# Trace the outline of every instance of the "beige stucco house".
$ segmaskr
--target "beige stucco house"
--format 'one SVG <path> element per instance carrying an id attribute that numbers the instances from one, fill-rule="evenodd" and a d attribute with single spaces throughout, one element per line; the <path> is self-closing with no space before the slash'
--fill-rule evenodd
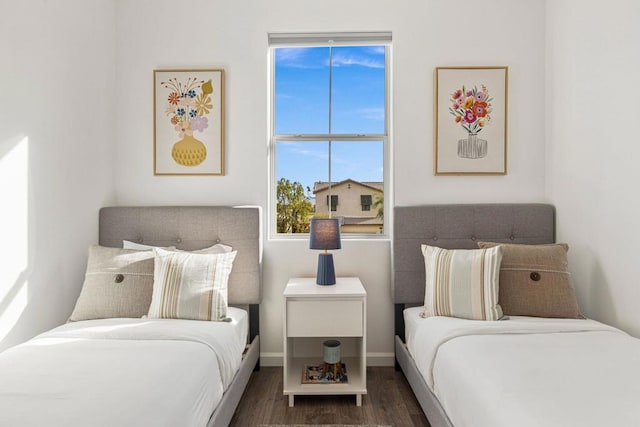
<path id="1" fill-rule="evenodd" d="M 331 216 L 340 218 L 342 226 L 341 233 L 357 233 L 372 234 L 383 233 L 383 218 L 378 215 L 378 210 L 374 205 L 376 199 L 383 197 L 384 182 L 361 182 L 350 179 L 331 183 Z M 315 211 L 317 216 L 327 216 L 329 212 L 329 182 L 315 182 L 313 191 L 315 198 Z"/>

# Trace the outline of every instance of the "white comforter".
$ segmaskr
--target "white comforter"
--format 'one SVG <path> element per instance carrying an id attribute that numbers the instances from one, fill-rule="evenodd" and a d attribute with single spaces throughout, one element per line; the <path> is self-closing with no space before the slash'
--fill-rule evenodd
<path id="1" fill-rule="evenodd" d="M 108 319 L 76 322 L 61 326 L 0 354 L 0 426 L 62 426 L 66 427 L 163 426 L 205 426 L 240 365 L 247 334 L 246 311 L 231 308 L 229 314 L 233 321 L 229 323 L 165 319 Z"/>
<path id="2" fill-rule="evenodd" d="M 504 321 L 487 322 L 441 317 L 423 319 L 418 316 L 421 308 L 406 310 L 407 346 L 427 384 L 439 400 L 455 427 L 539 427 L 640 426 L 640 340 L 631 337 L 619 330 L 592 320 L 549 319 L 516 317 Z"/>

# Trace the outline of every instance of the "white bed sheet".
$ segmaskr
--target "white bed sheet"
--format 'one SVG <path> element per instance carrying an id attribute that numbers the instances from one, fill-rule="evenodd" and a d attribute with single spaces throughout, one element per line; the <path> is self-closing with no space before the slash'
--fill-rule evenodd
<path id="1" fill-rule="evenodd" d="M 104 319 L 69 323 L 42 334 L 27 342 L 0 354 L 0 426 L 41 426 L 46 425 L 72 427 L 100 426 L 193 426 L 204 427 L 239 368 L 247 338 L 248 318 L 246 311 L 231 307 L 228 312 L 231 322 L 213 322 L 167 319 Z"/>
<path id="2" fill-rule="evenodd" d="M 552 319 L 512 317 L 508 320 L 493 322 L 474 321 L 446 317 L 420 318 L 421 306 L 405 310 L 407 346 L 427 384 L 438 399 L 455 427 L 557 426 L 564 427 L 639 426 L 640 420 L 640 341 L 617 329 L 592 320 Z"/>

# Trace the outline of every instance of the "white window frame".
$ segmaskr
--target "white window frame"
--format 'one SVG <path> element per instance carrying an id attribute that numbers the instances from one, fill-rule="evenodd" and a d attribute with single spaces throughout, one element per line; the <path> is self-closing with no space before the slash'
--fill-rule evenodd
<path id="1" fill-rule="evenodd" d="M 269 45 L 269 126 L 268 149 L 269 166 L 268 179 L 269 196 L 267 214 L 267 219 L 269 234 L 269 239 L 279 240 L 290 239 L 308 239 L 308 233 L 278 233 L 276 223 L 276 210 L 277 206 L 276 187 L 276 141 L 383 141 L 383 161 L 384 203 L 383 234 L 366 234 L 350 233 L 342 234 L 342 239 L 389 239 L 392 215 L 391 172 L 391 121 L 391 45 L 392 37 L 391 32 L 359 32 L 357 33 L 270 33 L 268 37 Z M 385 46 L 385 114 L 384 133 L 378 134 L 275 134 L 275 48 L 297 47 L 364 46 Z M 328 166 L 330 172 L 330 158 Z"/>

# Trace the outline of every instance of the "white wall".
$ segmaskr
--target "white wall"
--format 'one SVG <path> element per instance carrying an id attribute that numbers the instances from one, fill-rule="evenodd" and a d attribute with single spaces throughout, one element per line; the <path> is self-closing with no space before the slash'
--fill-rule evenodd
<path id="1" fill-rule="evenodd" d="M 640 318 L 638 314 L 640 265 L 633 254 L 640 244 L 638 186 L 640 179 L 640 145 L 637 107 L 640 60 L 640 4 L 635 0 L 612 0 L 605 2 L 586 2 L 578 0 L 554 0 L 547 2 L 547 88 L 547 179 L 546 188 L 550 201 L 556 205 L 558 214 L 558 239 L 570 243 L 570 263 L 581 305 L 586 315 L 622 328 L 636 336 L 640 336 Z"/>
<path id="2" fill-rule="evenodd" d="M 399 1 L 392 29 L 394 40 L 394 96 L 395 204 L 400 206 L 427 203 L 524 202 L 544 200 L 545 159 L 544 154 L 545 123 L 544 118 L 544 0 L 492 0 L 481 4 L 471 1 Z M 509 69 L 508 110 L 508 172 L 507 176 L 463 177 L 433 176 L 433 83 L 435 66 L 507 65 Z"/>
<path id="3" fill-rule="evenodd" d="M 640 242 L 636 226 L 640 208 L 634 189 L 640 177 L 635 162 L 640 156 L 635 124 L 636 71 L 640 66 L 639 32 L 640 6 L 636 1 L 583 2 L 578 0 L 490 0 L 477 7 L 475 2 L 355 0 L 348 2 L 333 0 L 313 3 L 290 0 L 232 2 L 147 0 L 35 0 L 4 3 L 0 21 L 0 56 L 2 63 L 0 115 L 0 233 L 6 239 L 0 257 L 14 257 L 0 266 L 0 350 L 65 320 L 80 289 L 87 245 L 97 240 L 97 208 L 109 204 L 257 204 L 267 208 L 267 32 L 278 31 L 328 31 L 391 30 L 393 34 L 393 180 L 395 204 L 548 200 L 558 207 L 558 239 L 571 242 L 570 258 L 580 302 L 586 314 L 621 327 L 640 337 L 640 324 L 634 307 L 640 296 L 637 264 L 629 254 Z M 433 177 L 433 68 L 442 65 L 484 65 L 509 65 L 509 175 L 502 177 Z M 152 72 L 153 68 L 220 67 L 226 69 L 226 167 L 226 177 L 153 177 L 152 172 Z M 390 245 L 388 241 L 347 241 L 335 256 L 338 275 L 361 275 L 369 294 L 369 352 L 380 361 L 389 361 L 392 353 L 392 310 L 390 294 Z M 267 360 L 277 361 L 281 351 L 281 292 L 289 275 L 313 275 L 317 253 L 307 250 L 305 241 L 265 241 L 262 324 L 263 350 Z"/>
<path id="4" fill-rule="evenodd" d="M 253 1 L 228 1 L 188 0 L 177 3 L 167 0 L 132 0 L 117 2 L 116 173 L 117 203 L 123 205 L 179 204 L 257 204 L 267 208 L 268 169 L 267 150 L 268 122 L 267 33 L 276 32 L 391 30 L 393 34 L 393 134 L 395 203 L 399 205 L 442 202 L 541 201 L 544 197 L 544 0 L 487 0 L 479 8 L 474 1 L 367 0 L 306 2 L 295 0 Z M 506 65 L 510 66 L 509 111 L 509 175 L 502 177 L 433 177 L 433 69 L 444 65 Z M 226 69 L 226 177 L 154 177 L 152 162 L 153 145 L 152 122 L 152 70 L 160 68 L 194 68 L 200 66 Z M 393 311 L 390 294 L 390 242 L 386 241 L 347 241 L 334 256 L 338 275 L 360 275 L 368 291 L 369 323 L 368 349 L 374 363 L 391 363 L 393 352 Z M 308 250 L 305 241 L 265 241 L 263 298 L 261 322 L 263 362 L 277 362 L 282 352 L 282 291 L 289 276 L 314 274 L 317 252 Z"/>
<path id="5" fill-rule="evenodd" d="M 114 202 L 113 163 L 115 63 L 115 9 L 111 0 L 49 0 L 3 2 L 0 17 L 0 58 L 2 71 L 0 81 L 0 232 L 3 238 L 0 268 L 0 350 L 63 322 L 68 318 L 83 281 L 88 244 L 96 242 L 98 207 Z"/>

